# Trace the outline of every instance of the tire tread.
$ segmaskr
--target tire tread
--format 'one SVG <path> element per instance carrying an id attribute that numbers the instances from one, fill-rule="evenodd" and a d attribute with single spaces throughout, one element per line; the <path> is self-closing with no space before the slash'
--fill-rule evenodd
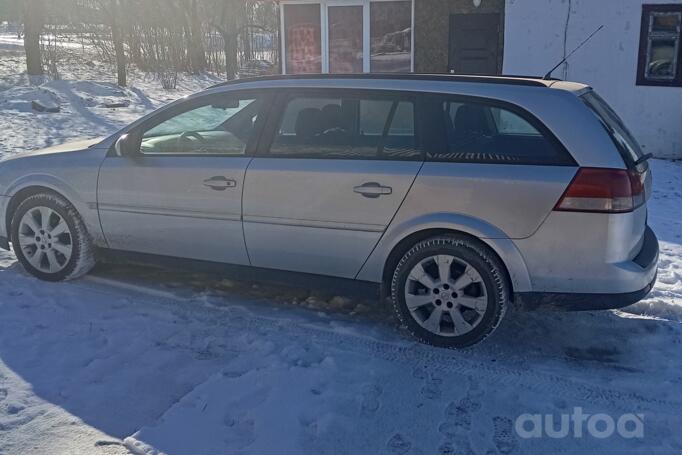
<path id="1" fill-rule="evenodd" d="M 15 223 L 19 222 L 16 215 L 25 213 L 25 207 L 31 208 L 43 204 L 51 204 L 63 211 L 71 220 L 74 227 L 72 234 L 72 242 L 74 242 L 74 252 L 75 256 L 72 268 L 62 277 L 53 281 L 66 281 L 76 279 L 85 275 L 92 270 L 96 262 L 93 241 L 80 215 L 70 202 L 60 195 L 52 193 L 42 192 L 29 196 L 19 204 L 13 215 L 11 232 L 15 233 Z M 56 273 L 61 275 L 62 271 Z"/>
<path id="2" fill-rule="evenodd" d="M 403 327 L 407 329 L 412 336 L 423 343 L 435 345 L 452 349 L 456 349 L 479 343 L 495 331 L 503 319 L 509 305 L 509 286 L 507 278 L 503 271 L 506 269 L 494 253 L 486 246 L 479 242 L 464 236 L 449 234 L 430 238 L 420 241 L 405 253 L 395 268 L 391 282 L 391 299 L 394 312 Z M 499 308 L 494 317 L 492 324 L 484 334 L 473 342 L 463 345 L 449 345 L 445 343 L 436 343 L 431 339 L 427 339 L 411 327 L 400 308 L 400 303 L 397 292 L 402 271 L 410 259 L 427 249 L 440 247 L 463 247 L 475 253 L 484 263 L 494 282 L 496 295 Z"/>

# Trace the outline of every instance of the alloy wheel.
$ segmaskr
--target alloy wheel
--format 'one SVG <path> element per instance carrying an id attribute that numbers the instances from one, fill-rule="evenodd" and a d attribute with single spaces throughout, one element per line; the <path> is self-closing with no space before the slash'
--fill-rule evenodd
<path id="1" fill-rule="evenodd" d="M 28 210 L 20 220 L 18 241 L 21 250 L 29 263 L 38 270 L 45 273 L 58 273 L 66 267 L 73 253 L 73 239 L 68 224 L 61 215 L 51 208 L 40 206 Z"/>
<path id="2" fill-rule="evenodd" d="M 430 256 L 422 260 L 413 267 L 406 281 L 404 290 L 405 302 L 410 314 L 419 325 L 435 335 L 449 337 L 460 336 L 470 332 L 480 323 L 488 307 L 488 293 L 484 282 L 479 272 L 465 260 L 451 255 L 443 254 Z"/>

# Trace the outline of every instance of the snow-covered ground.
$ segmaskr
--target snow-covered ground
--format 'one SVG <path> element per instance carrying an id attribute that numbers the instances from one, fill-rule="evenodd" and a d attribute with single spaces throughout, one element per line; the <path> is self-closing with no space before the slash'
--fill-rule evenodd
<path id="1" fill-rule="evenodd" d="M 43 283 L 25 274 L 11 253 L 0 251 L 0 454 L 308 454 L 524 454 L 593 453 L 682 454 L 682 245 L 682 163 L 653 160 L 655 183 L 649 219 L 661 242 L 660 280 L 647 300 L 621 311 L 586 313 L 511 313 L 496 334 L 478 346 L 457 353 L 417 344 L 399 330 L 385 308 L 372 302 L 304 290 L 237 282 L 206 274 L 117 266 L 101 267 L 83 280 L 57 284 Z M 4 46 L 0 38 L 0 155 L 18 153 L 72 139 L 108 133 L 155 107 L 217 81 L 213 76 L 185 77 L 177 91 L 165 92 L 153 78 L 133 72 L 130 89 L 117 89 L 106 64 L 83 65 L 74 50 L 72 65 L 65 65 L 63 79 L 32 87 L 22 74 L 24 61 L 18 45 Z M 582 437 L 554 438 L 524 438 L 514 429 L 517 417 L 524 414 L 551 415 L 558 428 L 562 415 L 572 415 L 576 407 L 588 414 L 604 413 L 616 420 L 623 414 L 641 414 L 644 436 L 627 439 L 619 434 L 603 439 L 588 434 L 585 423 Z M 60 114 L 36 114 L 29 103 L 38 98 L 60 104 Z M 102 106 L 114 100 L 128 106 L 111 110 Z"/>

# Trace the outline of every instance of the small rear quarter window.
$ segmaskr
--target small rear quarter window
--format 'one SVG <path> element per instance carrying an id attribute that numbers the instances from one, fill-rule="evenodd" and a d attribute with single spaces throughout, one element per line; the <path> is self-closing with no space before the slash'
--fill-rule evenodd
<path id="1" fill-rule="evenodd" d="M 489 102 L 454 98 L 440 100 L 434 108 L 441 119 L 446 138 L 444 146 L 427 153 L 427 159 L 435 161 L 465 162 L 500 164 L 573 165 L 574 161 L 555 137 L 535 119 L 519 110 Z"/>

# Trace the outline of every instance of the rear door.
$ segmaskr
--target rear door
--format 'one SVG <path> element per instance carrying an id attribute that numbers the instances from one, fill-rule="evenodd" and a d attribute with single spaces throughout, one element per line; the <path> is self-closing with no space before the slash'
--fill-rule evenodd
<path id="1" fill-rule="evenodd" d="M 281 94 L 276 112 L 269 125 L 271 136 L 268 144 L 263 144 L 247 171 L 243 197 L 244 230 L 247 247 L 252 265 L 256 266 L 352 278 L 356 275 L 396 213 L 414 181 L 423 161 L 417 120 L 419 107 L 416 97 L 399 93 L 378 93 L 336 90 L 297 90 Z"/>

